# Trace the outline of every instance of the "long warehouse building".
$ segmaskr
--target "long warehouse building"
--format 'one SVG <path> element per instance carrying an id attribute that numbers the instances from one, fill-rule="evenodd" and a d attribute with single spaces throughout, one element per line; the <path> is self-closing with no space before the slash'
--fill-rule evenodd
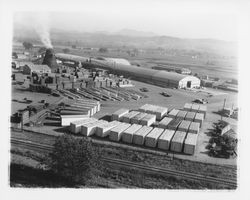
<path id="1" fill-rule="evenodd" d="M 100 68 L 102 68 L 110 70 L 117 74 L 121 74 L 126 76 L 133 77 L 138 80 L 156 85 L 163 87 L 186 88 L 190 88 L 199 87 L 200 85 L 200 79 L 194 76 L 186 75 L 184 75 L 172 72 L 162 71 L 140 67 L 133 65 L 126 65 L 118 63 L 111 63 L 103 58 L 94 58 L 86 59 L 86 57 L 77 56 L 68 54 L 58 53 L 57 55 L 56 53 L 56 58 L 60 60 L 64 60 L 71 61 L 79 63 L 80 62 L 92 64 L 97 66 Z"/>

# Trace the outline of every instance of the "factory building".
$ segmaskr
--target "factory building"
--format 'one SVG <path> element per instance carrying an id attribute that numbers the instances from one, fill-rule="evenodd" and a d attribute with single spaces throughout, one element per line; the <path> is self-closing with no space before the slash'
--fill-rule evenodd
<path id="1" fill-rule="evenodd" d="M 51 73 L 51 69 L 46 65 L 41 65 L 31 64 L 27 64 L 23 66 L 23 73 L 29 75 L 30 75 L 34 72 L 39 74 L 44 73 Z"/>
<path id="2" fill-rule="evenodd" d="M 161 71 L 157 70 L 144 68 L 135 66 L 136 65 L 126 65 L 118 63 L 111 63 L 106 60 L 106 58 L 91 58 L 90 64 L 91 63 L 97 67 L 107 69 L 114 72 L 114 73 L 124 75 L 130 77 L 132 77 L 140 81 L 149 83 L 163 87 L 184 88 L 191 88 L 200 87 L 200 79 L 196 77 L 188 75 L 179 74 L 174 72 Z M 66 60 L 76 62 L 86 62 L 86 58 L 78 56 L 71 55 L 65 54 L 56 54 L 57 59 Z"/>

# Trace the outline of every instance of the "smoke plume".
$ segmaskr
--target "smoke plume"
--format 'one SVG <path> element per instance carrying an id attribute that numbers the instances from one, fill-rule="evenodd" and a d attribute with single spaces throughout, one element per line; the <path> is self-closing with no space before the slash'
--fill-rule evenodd
<path id="1" fill-rule="evenodd" d="M 36 32 L 38 35 L 41 41 L 44 45 L 47 48 L 51 48 L 53 47 L 50 39 L 50 33 L 49 18 L 48 14 L 44 13 L 38 13 L 34 16 L 33 21 L 33 27 Z"/>

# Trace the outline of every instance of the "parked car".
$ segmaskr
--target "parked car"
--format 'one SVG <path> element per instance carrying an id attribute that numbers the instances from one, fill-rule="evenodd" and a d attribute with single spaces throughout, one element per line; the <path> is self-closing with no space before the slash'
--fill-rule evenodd
<path id="1" fill-rule="evenodd" d="M 166 92 L 161 92 L 160 94 L 166 97 L 171 97 L 173 95 L 171 95 Z"/>
<path id="2" fill-rule="evenodd" d="M 148 89 L 144 87 L 145 88 L 140 88 L 140 91 L 144 92 L 148 92 L 149 90 Z"/>
<path id="3" fill-rule="evenodd" d="M 194 103 L 203 104 L 207 104 L 209 102 L 207 100 L 203 99 L 196 99 L 192 102 Z"/>

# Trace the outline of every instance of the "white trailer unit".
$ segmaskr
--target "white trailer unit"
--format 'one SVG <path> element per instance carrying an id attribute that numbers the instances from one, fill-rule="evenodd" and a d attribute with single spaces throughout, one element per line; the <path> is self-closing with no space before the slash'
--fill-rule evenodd
<path id="1" fill-rule="evenodd" d="M 116 121 L 114 120 L 119 121 L 120 121 L 123 115 L 124 115 L 129 112 L 129 110 L 124 108 L 122 108 L 118 110 L 112 114 L 111 119 L 112 121 Z"/>
<path id="2" fill-rule="evenodd" d="M 122 123 L 117 126 L 111 129 L 110 133 L 109 134 L 109 139 L 113 141 L 119 141 L 121 138 L 122 134 L 125 130 L 131 126 L 130 124 L 126 123 Z"/>
<path id="3" fill-rule="evenodd" d="M 188 112 L 186 115 L 185 120 L 193 122 L 192 121 L 194 120 L 196 113 L 194 112 Z"/>
<path id="4" fill-rule="evenodd" d="M 191 103 L 185 103 L 183 110 L 187 111 L 191 111 L 192 105 Z"/>
<path id="5" fill-rule="evenodd" d="M 75 134 L 77 134 L 81 132 L 81 126 L 85 124 L 94 122 L 99 121 L 95 118 L 87 118 L 82 120 L 71 122 L 70 125 L 70 131 Z"/>
<path id="6" fill-rule="evenodd" d="M 174 136 L 175 131 L 173 130 L 166 129 L 159 138 L 158 141 L 158 148 L 161 149 L 165 150 L 169 150 L 172 137 Z"/>
<path id="7" fill-rule="evenodd" d="M 184 111 L 182 110 L 178 112 L 177 117 L 178 118 L 182 119 L 183 121 L 185 119 L 187 112 L 188 111 Z"/>
<path id="8" fill-rule="evenodd" d="M 178 130 L 184 132 L 188 132 L 190 124 L 191 124 L 191 122 L 186 120 L 183 120 L 178 127 Z"/>
<path id="9" fill-rule="evenodd" d="M 164 117 L 159 123 L 158 128 L 168 129 L 166 128 L 168 128 L 168 124 L 174 119 L 169 117 Z"/>
<path id="10" fill-rule="evenodd" d="M 139 114 L 139 112 L 137 111 L 132 111 L 128 113 L 127 112 L 124 116 L 123 114 L 122 121 L 122 122 L 129 123 L 130 123 L 131 118 L 132 118 Z"/>
<path id="11" fill-rule="evenodd" d="M 118 121 L 112 121 L 106 124 L 102 124 L 97 126 L 96 129 L 95 135 L 99 137 L 104 137 L 108 136 L 111 130 L 112 129 L 122 123 Z"/>
<path id="12" fill-rule="evenodd" d="M 200 124 L 196 122 L 191 122 L 189 129 L 190 130 L 188 132 L 196 134 L 200 133 L 199 132 L 199 128 Z"/>
<path id="13" fill-rule="evenodd" d="M 194 122 L 198 122 L 200 125 L 201 128 L 204 118 L 204 114 L 202 113 L 196 113 L 196 115 L 194 121 Z"/>
<path id="14" fill-rule="evenodd" d="M 183 152 L 186 154 L 193 155 L 195 152 L 196 145 L 198 136 L 197 134 L 189 133 L 188 133 L 186 138 L 184 142 L 184 148 Z"/>
<path id="15" fill-rule="evenodd" d="M 85 124 L 81 126 L 81 134 L 85 136 L 90 136 L 94 134 L 95 134 L 96 128 L 98 126 L 102 124 L 108 123 L 108 122 L 103 120 L 99 120 L 99 121 L 88 124 Z"/>
<path id="16" fill-rule="evenodd" d="M 153 127 L 145 126 L 144 126 L 136 132 L 134 133 L 133 138 L 133 143 L 139 145 L 143 145 L 144 143 L 145 138 L 147 134 L 151 131 L 152 131 Z"/>
<path id="17" fill-rule="evenodd" d="M 69 126 L 71 122 L 82 120 L 90 117 L 88 116 L 90 115 L 62 115 L 60 116 L 61 118 L 61 126 Z"/>
<path id="18" fill-rule="evenodd" d="M 130 124 L 139 124 L 140 120 L 148 114 L 146 113 L 141 113 L 143 112 L 140 113 L 137 115 L 131 118 L 130 122 L 132 123 Z"/>
<path id="19" fill-rule="evenodd" d="M 143 125 L 149 126 L 153 124 L 156 120 L 156 116 L 152 114 L 148 114 L 140 120 L 140 124 Z"/>
<path id="20" fill-rule="evenodd" d="M 132 125 L 127 129 L 123 132 L 122 137 L 122 141 L 128 143 L 132 143 L 133 138 L 133 134 L 139 130 L 141 127 L 142 129 L 142 125 L 134 124 Z"/>
<path id="21" fill-rule="evenodd" d="M 186 134 L 185 132 L 177 131 L 176 131 L 172 139 L 170 147 L 171 151 L 178 152 L 182 152 L 184 140 L 185 140 Z"/>
<path id="22" fill-rule="evenodd" d="M 172 109 L 168 114 L 168 116 L 172 118 L 176 118 L 179 111 L 178 109 Z"/>
<path id="23" fill-rule="evenodd" d="M 158 138 L 160 137 L 164 130 L 165 129 L 159 128 L 154 128 L 147 136 L 146 134 L 145 141 L 145 146 L 152 147 L 156 147 L 157 145 Z"/>
<path id="24" fill-rule="evenodd" d="M 200 105 L 198 112 L 201 113 L 205 114 L 204 115 L 204 119 L 205 117 L 206 119 L 207 107 L 206 105 Z"/>
<path id="25" fill-rule="evenodd" d="M 200 105 L 198 104 L 192 104 L 191 111 L 196 112 L 198 112 Z"/>

